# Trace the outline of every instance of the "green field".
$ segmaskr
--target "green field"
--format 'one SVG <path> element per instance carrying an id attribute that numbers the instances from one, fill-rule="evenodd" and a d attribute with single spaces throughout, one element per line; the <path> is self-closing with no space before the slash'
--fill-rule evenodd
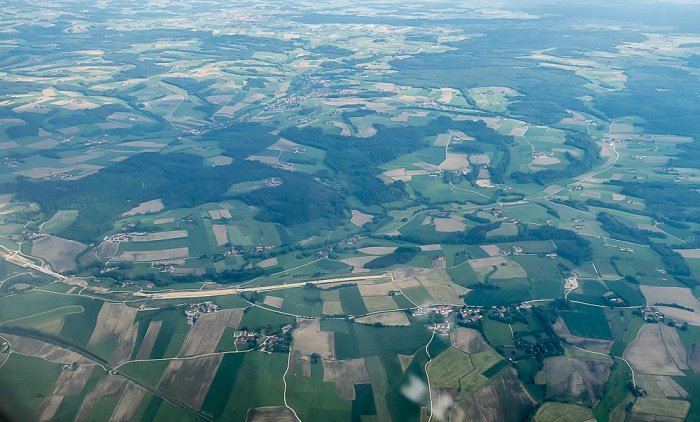
<path id="1" fill-rule="evenodd" d="M 588 408 L 561 403 L 551 402 L 547 402 L 538 410 L 533 419 L 534 421 L 541 422 L 555 421 L 574 422 L 585 422 L 593 419 L 593 412 Z"/>
<path id="2" fill-rule="evenodd" d="M 577 304 L 574 311 L 561 311 L 561 316 L 572 334 L 583 337 L 590 337 L 608 340 L 612 340 L 613 336 L 611 332 L 604 312 L 602 308 Z"/>
<path id="3" fill-rule="evenodd" d="M 127 375 L 148 386 L 155 387 L 158 383 L 171 361 L 167 360 L 159 360 L 156 361 L 130 362 L 120 367 L 120 371 Z"/>
<path id="4" fill-rule="evenodd" d="M 238 420 L 244 417 L 248 408 L 255 407 L 283 405 L 283 384 L 279 382 L 282 378 L 287 366 L 287 356 L 283 354 L 276 354 L 268 355 L 254 352 L 246 353 L 237 375 L 236 380 L 226 401 L 226 405 L 221 413 L 222 418 L 230 420 Z M 221 399 L 213 399 L 212 408 L 218 408 L 216 403 Z"/>
<path id="5" fill-rule="evenodd" d="M 333 331 L 336 355 L 336 359 L 349 359 L 382 355 L 386 353 L 395 353 L 411 355 L 427 344 L 431 333 L 421 324 L 416 323 L 406 327 L 378 327 L 339 320 L 321 320 L 321 327 L 322 331 Z"/>
<path id="6" fill-rule="evenodd" d="M 323 382 L 324 367 L 319 363 L 311 365 L 311 375 L 308 379 L 301 375 L 301 364 L 297 364 L 296 375 L 288 374 L 286 378 L 289 391 L 288 401 L 302 420 L 317 421 L 325 421 L 329 419 L 351 421 L 350 415 L 353 407 L 353 401 L 343 400 L 336 394 L 336 387 L 334 382 Z"/>
<path id="7" fill-rule="evenodd" d="M 682 287 L 700 297 L 699 216 L 700 53 L 696 27 L 700 6 L 691 2 L 646 2 L 631 13 L 621 4 L 484 4 L 467 8 L 447 2 L 411 4 L 372 0 L 349 5 L 342 2 L 206 2 L 100 2 L 97 8 L 50 0 L 40 5 L 7 1 L 0 19 L 4 33 L 0 58 L 0 324 L 9 332 L 40 338 L 109 362 L 121 352 L 127 333 L 115 316 L 99 322 L 106 335 L 85 351 L 106 301 L 138 308 L 132 356 L 116 370 L 150 388 L 129 419 L 162 421 L 279 419 L 281 414 L 254 417 L 248 409 L 289 405 L 303 421 L 402 422 L 466 419 L 565 421 L 656 419 L 700 420 L 700 377 L 690 369 L 672 378 L 690 394 L 686 400 L 666 398 L 654 370 L 630 359 L 646 397 L 633 397 L 629 389 L 632 372 L 620 358 L 644 324 L 633 308 L 647 305 L 640 286 Z M 159 383 L 190 332 L 207 326 L 207 318 L 187 324 L 192 306 L 210 300 L 223 309 L 244 309 L 241 322 L 216 320 L 214 353 L 222 359 L 198 415 L 175 404 Z M 23 350 L 12 345 L 0 360 L 0 419 L 31 420 L 63 370 L 45 350 Z M 326 362 L 294 353 L 239 351 L 232 334 L 240 330 L 258 333 L 258 346 L 290 324 L 292 339 L 301 319 L 318 319 L 323 335 L 332 333 L 334 360 L 365 359 L 370 381 L 350 386 L 323 381 Z M 484 308 L 484 319 L 472 325 L 448 314 L 451 327 L 477 326 L 490 348 L 470 355 L 452 347 L 451 338 L 427 328 L 439 317 L 408 317 L 409 326 L 356 323 L 355 318 L 376 312 L 424 306 L 448 299 Z M 64 396 L 52 420 L 89 420 L 109 420 L 122 396 L 99 391 L 108 371 L 97 365 L 81 392 Z M 586 380 L 585 390 L 603 389 L 600 403 L 554 398 L 557 374 L 541 361 L 560 350 Z M 611 357 L 576 348 L 550 332 L 559 316 L 584 350 L 589 340 L 609 340 L 614 364 L 606 384 L 593 386 L 582 368 Z M 488 318 L 493 308 L 529 301 L 537 308 L 508 324 Z M 129 253 L 188 248 L 185 258 L 128 262 Z M 691 325 L 677 331 L 692 365 L 694 347 L 700 343 L 700 328 Z M 444 419 L 431 409 L 427 380 L 447 396 Z M 134 243 L 133 236 L 183 230 L 188 237 Z M 84 251 L 46 247 L 47 234 L 87 246 Z M 366 276 L 378 276 L 386 284 L 365 298 Z M 368 247 L 417 248 L 414 255 L 361 250 Z M 141 355 L 148 329 L 161 326 L 148 356 Z M 459 295 L 437 279 L 446 273 L 465 291 Z M 576 275 L 578 288 L 565 293 L 565 280 Z M 530 350 L 519 335 L 549 348 Z M 624 299 L 618 308 L 610 306 L 612 295 Z M 95 395 L 102 395 L 90 409 L 83 406 Z M 174 373 L 175 383 L 191 382 Z M 575 376 L 566 388 L 579 388 Z"/>
<path id="8" fill-rule="evenodd" d="M 513 338 L 510 329 L 507 324 L 493 320 L 489 318 L 484 318 L 482 321 L 483 325 L 484 335 L 491 345 L 498 346 L 496 345 L 505 346 L 513 345 Z"/>
<path id="9" fill-rule="evenodd" d="M 0 369 L 0 377 L 3 381 L 0 385 L 0 405 L 10 418 L 18 420 L 30 420 L 35 411 L 45 396 L 51 393 L 54 384 L 61 372 L 61 365 L 35 358 L 18 354 L 12 354 Z"/>
<path id="10" fill-rule="evenodd" d="M 450 347 L 435 358 L 431 362 L 428 366 L 428 373 L 430 377 L 431 386 L 442 388 L 460 388 L 459 380 L 466 375 L 475 370 L 475 368 L 469 355 L 459 350 Z"/>

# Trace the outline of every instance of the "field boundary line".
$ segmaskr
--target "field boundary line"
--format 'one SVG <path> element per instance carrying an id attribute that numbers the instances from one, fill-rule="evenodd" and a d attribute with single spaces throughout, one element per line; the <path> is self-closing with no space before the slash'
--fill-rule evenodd
<path id="1" fill-rule="evenodd" d="M 296 412 L 287 402 L 287 386 L 286 377 L 289 371 L 289 367 L 290 365 L 292 352 L 290 351 L 288 354 L 288 364 L 282 379 L 283 381 L 284 386 L 283 397 L 284 406 L 291 410 L 295 417 L 297 421 L 301 422 L 301 420 L 298 416 Z"/>
<path id="2" fill-rule="evenodd" d="M 428 370 L 428 365 L 431 363 L 432 359 L 429 351 L 429 347 L 433 340 L 435 335 L 435 328 L 433 328 L 431 337 L 425 347 L 425 350 L 428 357 L 428 361 L 425 365 L 424 370 L 426 374 L 427 383 L 429 396 L 428 411 L 429 413 L 428 418 L 428 422 L 431 422 L 433 414 L 432 403 L 432 393 L 430 383 L 430 378 Z"/>

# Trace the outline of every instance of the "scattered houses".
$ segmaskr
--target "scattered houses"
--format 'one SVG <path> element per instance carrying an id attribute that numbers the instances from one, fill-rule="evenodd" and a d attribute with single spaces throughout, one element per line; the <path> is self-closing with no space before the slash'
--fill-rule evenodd
<path id="1" fill-rule="evenodd" d="M 214 313 L 220 310 L 219 306 L 215 304 L 211 301 L 206 301 L 206 302 L 194 304 L 190 305 L 188 309 L 185 310 L 185 315 L 187 316 L 187 320 L 188 324 L 193 325 L 201 314 L 209 314 Z"/>

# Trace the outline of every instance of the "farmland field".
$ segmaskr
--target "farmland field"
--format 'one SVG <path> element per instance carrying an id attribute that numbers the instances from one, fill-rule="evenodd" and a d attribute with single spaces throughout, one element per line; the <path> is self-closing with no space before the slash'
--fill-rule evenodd
<path id="1" fill-rule="evenodd" d="M 700 176 L 700 133 L 698 3 L 692 0 L 561 4 L 539 0 L 524 2 L 331 2 L 100 2 L 93 7 L 48 0 L 39 6 L 20 1 L 3 4 L 0 90 L 0 420 L 307 420 L 311 421 L 564 420 L 695 420 L 700 418 Z"/>
<path id="2" fill-rule="evenodd" d="M 607 320 L 602 309 L 589 306 L 581 306 L 577 305 L 575 311 L 566 311 L 562 312 L 562 317 L 571 333 L 578 336 L 596 338 L 608 340 L 612 339 L 612 334 L 610 331 Z"/>

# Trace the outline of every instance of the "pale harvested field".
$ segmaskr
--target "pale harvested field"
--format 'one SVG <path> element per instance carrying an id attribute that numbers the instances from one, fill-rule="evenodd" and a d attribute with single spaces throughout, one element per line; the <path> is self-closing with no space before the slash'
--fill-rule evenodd
<path id="1" fill-rule="evenodd" d="M 353 210 L 351 211 L 352 215 L 351 222 L 356 225 L 360 227 L 362 227 L 364 224 L 372 222 L 374 217 L 371 215 L 360 212 L 362 211 L 357 210 Z"/>
<path id="2" fill-rule="evenodd" d="M 14 194 L 4 194 L 0 195 L 0 209 L 5 207 L 10 204 L 10 203 L 14 196 Z"/>
<path id="3" fill-rule="evenodd" d="M 637 224 L 638 228 L 642 230 L 646 230 L 659 233 L 664 233 L 664 231 L 660 229 L 656 226 L 651 224 L 643 224 L 639 223 L 641 224 Z"/>
<path id="4" fill-rule="evenodd" d="M 469 160 L 472 164 L 479 165 L 489 164 L 490 162 L 490 158 L 485 154 L 472 154 L 470 155 L 469 156 Z"/>
<path id="5" fill-rule="evenodd" d="M 221 246 L 227 243 L 228 241 L 226 225 L 222 225 L 216 224 L 217 225 L 212 225 L 213 232 L 215 236 L 217 242 L 217 246 Z"/>
<path id="6" fill-rule="evenodd" d="M 337 315 L 344 314 L 344 311 L 340 302 L 338 301 L 324 301 L 323 306 L 322 313 L 325 315 Z"/>
<path id="7" fill-rule="evenodd" d="M 693 294 L 690 289 L 682 287 L 664 287 L 648 286 L 642 285 L 640 287 L 643 294 L 647 299 L 648 303 L 652 305 L 659 303 L 676 303 L 685 307 L 690 308 L 698 312 L 700 311 L 700 303 Z"/>
<path id="8" fill-rule="evenodd" d="M 527 131 L 528 127 L 516 126 L 511 129 L 509 136 L 517 136 L 521 137 L 524 136 Z"/>
<path id="9" fill-rule="evenodd" d="M 401 88 L 397 87 L 395 84 L 391 83 L 375 83 L 374 85 L 377 89 L 381 91 L 385 91 L 397 93 L 401 91 Z"/>
<path id="10" fill-rule="evenodd" d="M 669 317 L 677 321 L 682 322 L 686 322 L 690 325 L 696 326 L 700 326 L 700 314 L 693 312 L 681 309 L 670 307 L 663 307 L 657 307 L 658 310 L 664 313 L 666 317 Z"/>
<path id="11" fill-rule="evenodd" d="M 384 184 L 388 185 L 393 183 L 396 181 L 391 178 L 383 174 L 379 174 L 379 175 L 375 176 L 380 179 Z"/>
<path id="12" fill-rule="evenodd" d="M 137 309 L 126 306 L 120 303 L 105 302 L 99 312 L 95 328 L 87 345 L 88 348 L 115 334 L 119 334 L 126 330 L 133 325 L 137 313 Z"/>
<path id="13" fill-rule="evenodd" d="M 646 396 L 637 398 L 629 416 L 629 420 L 645 422 L 672 422 L 681 421 L 685 420 L 691 404 L 687 401 L 675 400 L 671 400 L 663 398 L 654 398 Z"/>
<path id="14" fill-rule="evenodd" d="M 612 123 L 609 128 L 610 133 L 632 133 L 634 132 L 634 128 L 633 124 L 623 123 Z"/>
<path id="15" fill-rule="evenodd" d="M 612 199 L 615 201 L 620 201 L 625 200 L 625 195 L 624 195 L 613 193 L 612 195 Z"/>
<path id="16" fill-rule="evenodd" d="M 201 315 L 190 329 L 178 356 L 194 356 L 209 353 L 213 353 L 226 327 L 238 328 L 243 314 L 243 309 L 225 309 L 212 314 L 205 314 Z"/>
<path id="17" fill-rule="evenodd" d="M 278 164 L 278 157 L 266 156 L 260 156 L 252 155 L 245 159 L 249 160 L 261 162 L 265 164 L 276 165 Z"/>
<path id="18" fill-rule="evenodd" d="M 453 97 L 453 93 L 458 92 L 458 91 L 451 88 L 440 88 L 441 92 L 441 96 L 440 97 L 437 101 L 444 103 L 449 103 L 451 102 Z"/>
<path id="19" fill-rule="evenodd" d="M 341 129 L 341 136 L 350 136 L 351 134 L 350 128 L 349 128 L 347 124 L 343 122 L 333 121 L 332 120 L 332 124 L 337 127 Z"/>
<path id="20" fill-rule="evenodd" d="M 376 246 L 378 247 L 369 247 L 359 248 L 358 251 L 365 254 L 370 255 L 374 255 L 378 256 L 381 255 L 385 255 L 393 253 L 397 248 L 395 247 L 382 247 Z"/>
<path id="21" fill-rule="evenodd" d="M 212 164 L 213 167 L 219 166 L 223 166 L 230 165 L 233 161 L 233 157 L 223 156 L 219 155 L 221 156 L 216 156 L 208 158 L 208 159 Z"/>
<path id="22" fill-rule="evenodd" d="M 134 236 L 131 241 L 137 242 L 154 241 L 184 238 L 188 238 L 188 232 L 185 230 L 175 230 L 171 231 L 154 232 L 139 236 Z"/>
<path id="23" fill-rule="evenodd" d="M 581 197 L 587 197 L 591 198 L 600 199 L 601 198 L 601 194 L 599 191 L 583 190 L 585 191 L 581 192 Z"/>
<path id="24" fill-rule="evenodd" d="M 258 264 L 257 262 L 257 266 L 261 268 L 266 268 L 273 267 L 277 265 L 278 265 L 278 260 L 275 256 L 274 258 L 270 258 L 259 262 Z"/>
<path id="25" fill-rule="evenodd" d="M 163 218 L 154 220 L 154 224 L 158 225 L 163 224 L 171 223 L 175 221 L 175 218 L 173 217 L 169 217 L 171 218 Z"/>
<path id="26" fill-rule="evenodd" d="M 506 260 L 506 266 L 498 265 L 496 268 L 496 272 L 491 275 L 491 278 L 498 279 L 527 278 L 527 272 L 517 262 L 513 261 Z"/>
<path id="27" fill-rule="evenodd" d="M 4 142 L 0 143 L 0 150 L 15 148 L 19 147 L 20 145 L 13 141 L 6 141 L 8 142 Z"/>
<path id="28" fill-rule="evenodd" d="M 155 212 L 161 211 L 164 207 L 162 199 L 156 199 L 154 200 L 148 201 L 140 204 L 122 215 L 126 216 L 130 216 Z"/>
<path id="29" fill-rule="evenodd" d="M 151 321 L 148 327 L 142 342 L 138 351 L 136 355 L 135 359 L 138 360 L 148 359 L 154 346 L 162 324 L 162 321 Z"/>
<path id="30" fill-rule="evenodd" d="M 39 406 L 35 412 L 32 419 L 41 422 L 48 421 L 53 419 L 64 397 L 60 395 L 51 395 L 44 398 Z"/>
<path id="31" fill-rule="evenodd" d="M 121 395 L 127 382 L 126 378 L 119 376 L 106 376 L 100 380 L 92 392 L 87 395 L 81 405 L 75 420 L 78 421 L 83 421 L 87 420 L 91 410 L 95 403 L 103 399 L 117 397 Z"/>
<path id="32" fill-rule="evenodd" d="M 441 251 L 441 245 L 439 244 L 433 244 L 429 245 L 421 245 L 419 246 L 422 252 L 423 251 Z"/>
<path id="33" fill-rule="evenodd" d="M 660 326 L 662 337 L 669 354 L 678 368 L 682 370 L 690 369 L 686 363 L 687 357 L 687 353 L 683 343 L 680 338 L 677 330 L 675 327 L 671 327 L 665 324 L 659 324 Z"/>
<path id="34" fill-rule="evenodd" d="M 636 339 L 628 345 L 624 353 L 624 358 L 628 361 L 635 371 L 643 374 L 680 376 L 685 375 L 678 369 L 669 355 L 664 344 L 659 324 L 644 324 L 641 328 Z"/>
<path id="35" fill-rule="evenodd" d="M 595 405 L 602 398 L 604 389 L 610 373 L 610 367 L 613 363 L 612 359 L 575 359 L 569 358 L 569 361 L 573 367 L 582 377 L 589 396 Z"/>
<path id="36" fill-rule="evenodd" d="M 263 302 L 266 305 L 277 308 L 281 308 L 283 304 L 284 300 L 284 298 L 277 297 L 268 295 L 269 296 L 266 296 Z"/>
<path id="37" fill-rule="evenodd" d="M 140 251 L 126 252 L 128 251 L 119 252 L 111 261 L 130 261 L 143 262 L 183 258 L 187 258 L 189 255 L 189 250 L 187 246 L 182 248 L 166 249 L 162 250 L 146 251 Z"/>
<path id="38" fill-rule="evenodd" d="M 445 133 L 441 134 L 438 134 L 433 146 L 438 147 L 444 147 L 448 146 L 452 137 L 453 136 L 449 133 Z"/>
<path id="39" fill-rule="evenodd" d="M 205 97 L 206 100 L 211 103 L 219 102 L 225 102 L 229 101 L 235 97 L 232 95 L 211 95 L 213 96 L 209 96 Z"/>
<path id="40" fill-rule="evenodd" d="M 371 261 L 375 259 L 377 257 L 375 256 L 360 256 L 362 257 L 345 258 L 340 260 L 340 262 L 344 263 L 355 268 L 355 269 L 362 268 L 366 263 Z"/>
<path id="41" fill-rule="evenodd" d="M 454 218 L 434 218 L 435 230 L 438 232 L 461 232 L 466 229 L 466 225 L 458 219 Z"/>
<path id="42" fill-rule="evenodd" d="M 334 350 L 334 339 L 333 332 L 320 331 L 320 320 L 316 319 L 311 320 L 298 318 L 298 328 L 293 331 L 293 340 L 292 349 L 310 357 L 313 353 L 317 353 L 324 359 L 334 359 L 335 355 Z"/>
<path id="43" fill-rule="evenodd" d="M 198 410 L 200 409 L 223 358 L 223 354 L 219 354 L 183 360 L 179 359 L 171 361 L 157 386 L 157 390 L 161 391 L 167 395 L 189 405 Z"/>
<path id="44" fill-rule="evenodd" d="M 489 257 L 500 256 L 500 248 L 496 245 L 484 245 L 479 247 L 486 252 L 489 256 Z"/>
<path id="45" fill-rule="evenodd" d="M 149 148 L 159 148 L 157 149 L 163 148 L 167 145 L 150 141 L 131 141 L 129 142 L 125 142 L 118 145 L 121 147 L 126 147 Z M 143 204 L 147 204 L 154 201 L 149 201 Z"/>
<path id="46" fill-rule="evenodd" d="M 46 235 L 32 242 L 31 254 L 44 259 L 50 263 L 54 271 L 60 272 L 66 270 L 73 270 L 77 268 L 76 258 L 82 251 L 86 249 L 86 246 L 78 242 L 61 238 L 56 236 Z"/>
<path id="47" fill-rule="evenodd" d="M 459 327 L 450 334 L 451 345 L 455 348 L 469 354 L 490 350 L 490 346 L 485 341 L 482 334 L 478 331 L 470 328 Z"/>
<path id="48" fill-rule="evenodd" d="M 564 187 L 557 185 L 551 185 L 549 186 L 543 190 L 543 192 L 549 195 L 557 193 L 561 191 Z"/>
<path id="49" fill-rule="evenodd" d="M 10 334 L 1 335 L 12 345 L 12 350 L 19 353 L 44 359 L 51 362 L 64 363 L 78 362 L 80 364 L 93 364 L 91 360 L 79 354 L 64 348 L 38 340 L 17 336 Z"/>
<path id="50" fill-rule="evenodd" d="M 679 384 L 670 377 L 664 376 L 654 375 L 653 378 L 656 382 L 664 394 L 668 398 L 688 398 L 688 394 L 686 390 L 682 388 Z"/>
<path id="51" fill-rule="evenodd" d="M 47 139 L 42 141 L 41 141 L 30 144 L 25 147 L 36 150 L 42 150 L 51 149 L 60 144 L 56 141 L 52 139 Z"/>
<path id="52" fill-rule="evenodd" d="M 398 307 L 395 302 L 391 297 L 387 296 L 372 296 L 368 297 L 363 297 L 363 301 L 368 311 L 371 312 L 397 309 Z"/>
<path id="53" fill-rule="evenodd" d="M 382 175 L 394 181 L 402 181 L 407 182 L 412 180 L 412 177 L 421 175 L 425 175 L 428 173 L 424 170 L 407 170 L 403 168 L 396 169 L 385 171 Z"/>
<path id="54" fill-rule="evenodd" d="M 110 418 L 110 422 L 127 422 L 132 421 L 137 410 L 146 392 L 146 390 L 132 383 L 128 383 L 125 388 L 123 393 L 118 402 Z"/>
<path id="55" fill-rule="evenodd" d="M 119 339 L 117 345 L 110 363 L 113 365 L 118 365 L 129 360 L 136 342 L 138 331 L 139 322 L 136 323 L 120 333 Z"/>
<path id="56" fill-rule="evenodd" d="M 581 377 L 581 375 L 577 373 L 569 361 L 565 356 L 556 356 L 545 359 L 545 364 L 547 380 L 547 383 L 550 387 L 553 395 L 564 398 L 572 398 L 577 399 L 586 397 L 581 397 L 581 392 L 577 388 L 574 392 L 570 387 L 570 379 L 574 373 Z M 576 396 L 571 396 L 573 392 Z"/>
<path id="57" fill-rule="evenodd" d="M 298 422 L 298 421 L 291 409 L 284 406 L 271 406 L 267 407 L 252 408 L 248 410 L 245 422 Z"/>
<path id="58" fill-rule="evenodd" d="M 358 135 L 360 137 L 365 138 L 374 136 L 377 132 L 377 130 L 372 126 L 368 126 L 362 125 L 357 127 Z"/>
<path id="59" fill-rule="evenodd" d="M 487 258 L 472 259 L 469 262 L 472 268 L 476 269 L 481 268 L 490 267 L 500 265 L 507 262 L 505 258 L 499 255 L 500 256 L 495 256 Z"/>
<path id="60" fill-rule="evenodd" d="M 695 259 L 700 258 L 700 249 L 674 249 L 674 251 L 679 253 L 680 254 L 685 258 Z"/>
<path id="61" fill-rule="evenodd" d="M 562 161 L 555 157 L 542 157 L 533 159 L 531 164 L 534 165 L 547 166 L 562 163 L 560 162 Z"/>
<path id="62" fill-rule="evenodd" d="M 365 297 L 370 296 L 387 296 L 390 291 L 395 291 L 396 287 L 393 283 L 389 282 L 381 283 L 375 283 L 371 281 L 357 283 L 357 286 L 360 292 L 361 296 Z"/>
<path id="63" fill-rule="evenodd" d="M 467 155 L 463 154 L 459 154 L 447 152 L 446 155 L 446 159 L 439 165 L 440 169 L 445 170 L 449 170 L 453 171 L 460 170 L 466 168 L 470 166 L 469 160 Z"/>
<path id="64" fill-rule="evenodd" d="M 552 327 L 556 333 L 558 335 L 568 341 L 572 345 L 588 350 L 603 353 L 609 353 L 613 343 L 612 341 L 574 336 L 569 331 L 562 318 L 559 318 Z"/>
<path id="65" fill-rule="evenodd" d="M 377 322 L 387 326 L 409 326 L 410 322 L 408 318 L 404 312 L 392 312 L 388 313 L 382 313 L 371 315 L 356 319 L 355 322 L 371 325 Z"/>
<path id="66" fill-rule="evenodd" d="M 392 273 L 394 278 L 395 284 L 402 288 L 416 287 L 421 285 L 417 278 L 415 278 L 429 271 L 428 269 L 408 266 L 402 266 L 392 271 Z"/>
<path id="67" fill-rule="evenodd" d="M 211 218 L 215 220 L 220 220 L 221 218 L 221 214 L 220 216 L 219 210 L 209 210 L 208 213 Z"/>
<path id="68" fill-rule="evenodd" d="M 335 382 L 336 386 L 336 391 L 339 397 L 346 400 L 355 400 L 355 393 L 354 384 L 366 384 L 370 382 L 369 376 L 364 359 L 355 359 L 339 361 L 327 360 L 323 360 L 324 373 L 323 382 Z"/>
<path id="69" fill-rule="evenodd" d="M 416 277 L 420 284 L 424 286 L 433 299 L 433 303 L 446 304 L 454 304 L 456 305 L 463 304 L 463 300 L 460 296 L 467 294 L 470 290 L 454 283 L 454 282 L 445 269 L 434 269 Z"/>
<path id="70" fill-rule="evenodd" d="M 412 164 L 414 165 L 413 166 L 420 168 L 424 170 L 429 173 L 431 173 L 436 172 L 440 170 L 439 166 L 425 162 L 417 162 Z"/>
<path id="71" fill-rule="evenodd" d="M 79 394 L 87 382 L 94 368 L 92 365 L 79 365 L 74 371 L 70 370 L 62 371 L 55 384 L 52 394 L 62 396 Z"/>
<path id="72" fill-rule="evenodd" d="M 489 170 L 485 168 L 480 168 L 477 177 L 479 179 L 487 179 L 490 177 L 490 173 Z"/>

